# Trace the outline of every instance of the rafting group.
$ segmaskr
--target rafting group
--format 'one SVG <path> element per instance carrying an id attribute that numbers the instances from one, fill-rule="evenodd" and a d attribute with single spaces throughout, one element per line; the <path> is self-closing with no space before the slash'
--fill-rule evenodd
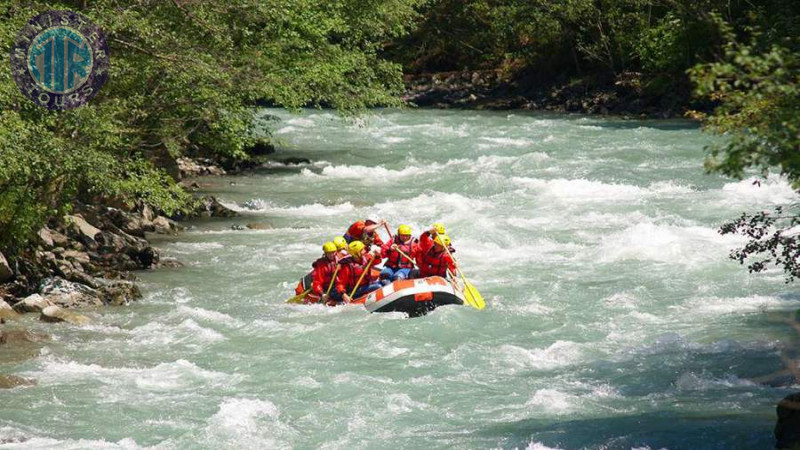
<path id="1" fill-rule="evenodd" d="M 479 293 L 463 276 L 453 256 L 455 250 L 443 224 L 435 223 L 416 238 L 410 225 L 399 225 L 394 236 L 386 221 L 376 218 L 357 221 L 350 226 L 345 233 L 322 245 L 323 255 L 312 264 L 312 270 L 301 279 L 295 290 L 296 295 L 286 302 L 293 303 L 321 303 L 330 306 L 348 303 L 362 303 L 372 312 L 403 311 L 415 316 L 444 304 L 467 304 L 482 310 L 484 303 Z M 384 227 L 390 239 L 385 243 L 377 231 Z M 456 276 L 457 272 L 462 277 L 461 284 Z"/>

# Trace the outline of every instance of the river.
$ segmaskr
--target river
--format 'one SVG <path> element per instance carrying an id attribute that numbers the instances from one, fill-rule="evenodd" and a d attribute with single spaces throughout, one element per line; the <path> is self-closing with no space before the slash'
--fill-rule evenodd
<path id="1" fill-rule="evenodd" d="M 786 182 L 772 177 L 760 186 L 703 173 L 704 146 L 713 140 L 692 123 L 681 121 L 641 121 L 527 113 L 423 110 L 378 111 L 367 117 L 344 120 L 327 111 L 263 111 L 278 118 L 268 123 L 280 145 L 279 156 L 303 156 L 313 163 L 296 166 L 276 164 L 255 173 L 198 180 L 202 187 L 241 213 L 241 217 L 190 222 L 186 233 L 154 240 L 164 255 L 183 261 L 186 267 L 139 273 L 146 298 L 130 306 L 89 311 L 92 326 L 28 324 L 54 336 L 35 359 L 0 364 L 0 371 L 37 379 L 38 386 L 0 392 L 0 438 L 24 440 L 0 448 L 294 448 L 353 449 L 552 448 L 639 449 L 772 448 L 776 402 L 792 390 L 753 383 L 750 379 L 781 369 L 780 346 L 797 338 L 778 317 L 800 307 L 800 298 L 777 270 L 753 276 L 726 256 L 742 239 L 717 234 L 719 224 L 746 211 L 790 202 L 796 197 Z M 450 306 L 411 320 L 400 314 L 369 314 L 360 306 L 330 308 L 284 304 L 298 279 L 320 253 L 320 245 L 370 213 L 386 219 L 393 227 L 406 222 L 417 232 L 438 220 L 447 226 L 463 270 L 487 300 L 486 310 Z M 268 223 L 268 230 L 233 230 L 232 224 Z"/>

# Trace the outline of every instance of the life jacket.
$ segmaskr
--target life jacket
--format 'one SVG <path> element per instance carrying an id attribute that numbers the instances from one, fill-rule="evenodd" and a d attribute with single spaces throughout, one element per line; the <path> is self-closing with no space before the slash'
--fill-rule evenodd
<path id="1" fill-rule="evenodd" d="M 392 248 L 392 245 L 396 245 L 398 249 L 410 257 L 413 257 L 414 251 L 417 243 L 416 239 L 410 239 L 407 243 L 403 243 L 396 235 L 393 240 L 383 245 L 381 252 L 381 257 L 388 258 L 384 265 L 393 269 L 413 268 L 413 262 L 406 258 L 398 251 Z"/>
<path id="2" fill-rule="evenodd" d="M 375 245 L 379 247 L 382 247 L 384 243 L 378 234 L 374 231 L 368 234 L 365 234 L 364 229 L 366 225 L 364 221 L 357 221 L 351 225 L 343 236 L 348 244 L 355 240 L 361 241 L 366 244 Z"/>
<path id="3" fill-rule="evenodd" d="M 455 271 L 455 266 L 452 259 L 445 251 L 435 254 L 433 248 L 431 248 L 426 251 L 418 253 L 417 262 L 420 272 L 421 277 L 437 276 L 446 277 L 448 267 L 451 271 Z"/>
<path id="4" fill-rule="evenodd" d="M 312 291 L 317 294 L 321 295 L 327 291 L 337 266 L 337 260 L 332 261 L 323 255 L 322 257 L 317 260 L 312 264 L 313 270 L 313 275 Z"/>
<path id="5" fill-rule="evenodd" d="M 355 286 L 364 271 L 366 266 L 373 257 L 363 255 L 359 261 L 350 256 L 339 262 L 341 265 L 336 282 L 336 292 L 349 294 Z M 368 273 L 364 277 L 361 282 L 360 286 L 365 286 L 371 284 L 374 280 L 372 273 Z"/>

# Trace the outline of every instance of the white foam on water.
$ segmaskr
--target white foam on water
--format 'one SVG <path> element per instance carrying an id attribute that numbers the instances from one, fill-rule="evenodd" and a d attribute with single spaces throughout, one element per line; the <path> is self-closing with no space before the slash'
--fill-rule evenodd
<path id="1" fill-rule="evenodd" d="M 179 305 L 175 314 L 171 314 L 170 316 L 186 317 L 187 316 L 204 321 L 212 322 L 216 324 L 221 324 L 233 327 L 239 327 L 243 325 L 243 322 L 230 316 L 230 315 L 217 311 L 209 310 L 197 307 L 190 307 Z"/>
<path id="2" fill-rule="evenodd" d="M 556 447 L 550 447 L 538 442 L 532 441 L 526 446 L 525 450 L 563 450 L 563 449 Z"/>
<path id="3" fill-rule="evenodd" d="M 275 404 L 268 400 L 244 398 L 226 398 L 220 403 L 218 412 L 208 419 L 206 428 L 203 432 L 203 441 L 220 447 L 233 448 L 273 448 L 280 449 L 292 447 L 291 440 L 297 433 L 294 429 L 280 420 L 280 410 Z"/>
<path id="4" fill-rule="evenodd" d="M 301 118 L 297 117 L 299 118 L 294 118 L 286 120 L 284 121 L 287 123 L 291 125 L 296 125 L 302 127 L 312 127 L 315 125 L 315 121 L 313 119 L 309 118 Z"/>
<path id="5" fill-rule="evenodd" d="M 800 307 L 800 301 L 794 300 L 782 299 L 774 296 L 758 295 L 743 297 L 700 297 L 690 298 L 681 305 L 677 307 L 685 317 L 696 317 L 699 315 L 704 317 L 760 312 L 771 310 L 776 310 L 791 309 Z"/>
<path id="6" fill-rule="evenodd" d="M 719 201 L 723 204 L 731 206 L 757 206 L 787 204 L 797 201 L 797 192 L 793 190 L 787 180 L 777 175 L 769 175 L 766 180 L 754 177 L 731 183 L 726 183 L 719 192 L 721 197 Z M 760 185 L 753 184 L 758 181 Z"/>
<path id="7" fill-rule="evenodd" d="M 202 386 L 222 386 L 235 379 L 224 373 L 203 369 L 192 363 L 183 359 L 172 362 L 163 363 L 150 367 L 104 367 L 97 364 L 83 364 L 72 361 L 63 361 L 48 357 L 43 359 L 41 369 L 25 373 L 38 380 L 40 385 L 56 385 L 89 382 L 118 387 L 136 388 L 145 391 L 168 392 L 174 392 L 178 390 L 195 389 Z"/>
<path id="8" fill-rule="evenodd" d="M 272 132 L 275 135 L 288 134 L 292 133 L 298 130 L 299 129 L 295 127 L 290 125 L 291 126 L 286 126 L 278 129 Z"/>
<path id="9" fill-rule="evenodd" d="M 495 146 L 486 145 L 488 146 L 482 148 L 493 148 L 506 146 L 519 147 L 529 146 L 534 144 L 534 142 L 526 139 L 517 138 L 499 137 L 481 137 L 478 139 L 494 144 L 499 144 Z M 481 148 L 483 144 L 478 144 L 478 147 Z"/>
<path id="10" fill-rule="evenodd" d="M 750 387 L 756 385 L 751 381 L 741 379 L 734 375 L 728 375 L 722 378 L 712 377 L 706 374 L 699 374 L 692 372 L 688 372 L 680 375 L 675 382 L 675 389 L 685 392 L 715 390 L 713 389 L 722 390 L 733 388 Z"/>
<path id="11" fill-rule="evenodd" d="M 238 212 L 264 212 L 278 215 L 289 216 L 334 216 L 353 211 L 355 208 L 353 204 L 349 202 L 333 205 L 323 205 L 318 203 L 295 206 L 276 206 L 267 200 L 259 199 L 254 199 L 245 203 L 244 205 L 230 204 L 222 202 L 226 206 Z"/>
<path id="12" fill-rule="evenodd" d="M 60 440 L 42 437 L 36 437 L 30 438 L 24 437 L 20 442 L 4 444 L 0 444 L 0 449 L 8 449 L 6 450 L 19 449 L 36 450 L 40 449 L 79 450 L 93 449 L 112 450 L 135 450 L 143 448 L 137 444 L 135 440 L 128 438 L 123 439 L 115 443 L 102 440 L 91 440 L 87 439 L 69 440 Z M 4 437 L 1 433 L 0 437 Z"/>
<path id="13" fill-rule="evenodd" d="M 715 229 L 696 226 L 687 226 L 658 225 L 651 223 L 639 223 L 619 232 L 603 237 L 592 259 L 606 263 L 630 260 L 656 261 L 663 263 L 693 267 L 726 263 L 729 250 L 743 241 L 741 237 L 720 235 Z"/>
<path id="14" fill-rule="evenodd" d="M 209 344 L 222 341 L 227 339 L 223 334 L 211 328 L 203 327 L 190 318 L 184 320 L 177 324 L 154 321 L 136 328 L 131 331 L 131 344 L 138 346 L 156 346 L 176 344 L 185 344 L 193 346 L 198 346 L 201 344 Z"/>
<path id="15" fill-rule="evenodd" d="M 431 406 L 423 402 L 419 402 L 412 400 L 408 394 L 391 394 L 387 396 L 387 408 L 390 413 L 395 414 L 410 413 L 419 410 L 429 409 Z"/>
<path id="16" fill-rule="evenodd" d="M 557 341 L 546 348 L 540 348 L 528 349 L 514 345 L 508 344 L 501 345 L 497 351 L 491 356 L 498 364 L 503 365 L 512 370 L 528 369 L 539 370 L 550 370 L 571 365 L 583 359 L 584 353 L 581 344 L 569 341 Z"/>
<path id="17" fill-rule="evenodd" d="M 562 415 L 573 411 L 577 406 L 579 398 L 573 395 L 565 393 L 555 389 L 541 389 L 536 391 L 530 399 L 526 402 L 526 406 L 535 406 L 537 411 L 545 411 L 551 414 Z"/>

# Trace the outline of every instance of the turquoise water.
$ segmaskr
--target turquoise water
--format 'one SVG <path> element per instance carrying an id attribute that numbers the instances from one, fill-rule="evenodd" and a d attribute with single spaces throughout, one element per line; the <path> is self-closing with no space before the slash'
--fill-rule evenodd
<path id="1" fill-rule="evenodd" d="M 27 323 L 54 336 L 36 359 L 0 365 L 0 371 L 37 379 L 38 386 L 0 392 L 0 437 L 25 441 L 0 448 L 310 448 L 343 449 L 402 448 L 656 449 L 771 448 L 775 403 L 792 389 L 760 385 L 749 380 L 779 370 L 781 346 L 796 344 L 792 330 L 777 319 L 800 306 L 800 298 L 777 271 L 752 276 L 726 256 L 742 240 L 716 233 L 718 225 L 742 212 L 793 201 L 794 194 L 786 183 L 773 177 L 761 186 L 702 174 L 703 147 L 712 139 L 683 121 L 628 121 L 527 113 L 411 110 L 378 112 L 366 118 L 344 122 L 328 112 L 264 111 L 280 118 L 269 125 L 283 144 L 279 156 L 310 157 L 312 164 L 297 166 L 274 165 L 253 174 L 198 180 L 202 186 L 242 213 L 242 217 L 193 222 L 184 234 L 154 241 L 164 254 L 186 263 L 186 267 L 140 273 L 145 299 L 131 306 L 88 311 L 95 324 L 85 328 Z M 407 319 L 401 314 L 369 314 L 361 307 L 290 306 L 283 303 L 326 241 L 370 213 L 420 230 L 437 220 L 447 224 L 462 267 L 487 300 L 486 310 L 447 306 L 419 319 Z M 235 231 L 232 224 L 267 223 L 272 229 Z"/>

